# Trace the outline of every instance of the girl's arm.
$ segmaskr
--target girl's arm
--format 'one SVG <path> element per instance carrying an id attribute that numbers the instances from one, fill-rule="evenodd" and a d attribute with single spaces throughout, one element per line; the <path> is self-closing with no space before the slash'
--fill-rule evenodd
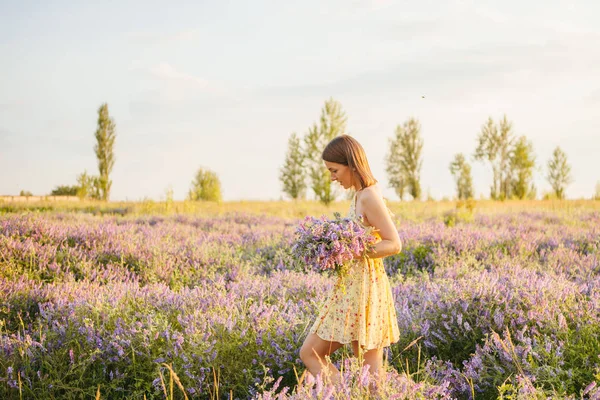
<path id="1" fill-rule="evenodd" d="M 362 255 L 371 258 L 381 258 L 399 253 L 403 247 L 397 230 L 393 222 L 382 197 L 379 193 L 373 190 L 365 190 L 360 199 L 361 208 L 364 216 L 370 225 L 379 232 L 381 239 L 374 247 L 374 251 Z"/>

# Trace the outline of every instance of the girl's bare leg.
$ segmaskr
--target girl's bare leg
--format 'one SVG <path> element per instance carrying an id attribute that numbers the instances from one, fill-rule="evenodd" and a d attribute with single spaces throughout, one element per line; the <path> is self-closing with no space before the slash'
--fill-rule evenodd
<path id="1" fill-rule="evenodd" d="M 340 342 L 328 341 L 322 339 L 314 333 L 310 333 L 305 340 L 300 350 L 300 357 L 309 372 L 315 377 L 325 369 L 333 383 L 338 383 L 341 377 L 339 371 L 332 363 L 325 360 L 325 357 L 330 355 L 343 346 Z"/>
<path id="2" fill-rule="evenodd" d="M 359 352 L 358 341 L 352 341 L 353 352 L 358 359 L 363 361 L 363 366 L 369 365 L 369 373 L 371 376 L 376 378 L 374 384 L 369 388 L 373 391 L 377 390 L 381 378 L 379 373 L 383 373 L 383 348 L 379 348 L 373 349 L 366 351 L 363 350 Z"/>

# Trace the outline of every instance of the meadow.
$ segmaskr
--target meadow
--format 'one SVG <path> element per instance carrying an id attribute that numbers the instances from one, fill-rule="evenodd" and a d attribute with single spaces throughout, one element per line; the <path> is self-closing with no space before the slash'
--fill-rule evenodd
<path id="1" fill-rule="evenodd" d="M 296 225 L 305 216 L 348 212 L 349 203 L 343 200 L 328 207 L 312 202 L 247 202 L 225 203 L 160 202 L 98 203 L 0 203 L 0 399 L 186 399 L 346 399 L 351 398 L 394 399 L 600 399 L 600 201 L 548 201 L 506 201 L 389 203 L 403 244 L 402 253 L 384 260 L 392 287 L 402 339 L 386 351 L 386 374 L 379 396 L 368 393 L 368 374 L 358 366 L 349 348 L 336 353 L 331 360 L 343 369 L 344 381 L 336 388 L 306 375 L 297 353 L 322 301 L 333 286 L 333 278 L 307 270 L 290 254 Z"/>

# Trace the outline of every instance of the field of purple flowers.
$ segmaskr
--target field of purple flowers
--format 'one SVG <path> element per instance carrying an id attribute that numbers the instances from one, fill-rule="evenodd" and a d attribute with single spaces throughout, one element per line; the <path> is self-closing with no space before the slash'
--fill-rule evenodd
<path id="1" fill-rule="evenodd" d="M 96 216 L 72 213 L 26 213 L 0 215 L 0 398 L 65 399 L 94 398 L 99 391 L 103 399 L 140 398 L 181 398 L 292 399 L 362 398 L 368 377 L 352 360 L 349 348 L 337 353 L 331 360 L 344 369 L 345 380 L 335 389 L 309 378 L 298 380 L 304 369 L 297 354 L 319 305 L 334 283 L 332 278 L 307 270 L 290 255 L 298 219 L 232 214 L 216 217 L 170 216 Z M 431 398 L 487 399 L 544 398 L 600 399 L 600 255 L 600 212 L 592 211 L 565 212 L 521 211 L 476 215 L 471 219 L 446 225 L 441 218 L 396 221 L 404 246 L 402 253 L 385 260 L 396 303 L 401 340 L 387 351 L 387 371 L 381 398 Z M 169 395 L 169 365 L 177 382 L 173 395 Z"/>

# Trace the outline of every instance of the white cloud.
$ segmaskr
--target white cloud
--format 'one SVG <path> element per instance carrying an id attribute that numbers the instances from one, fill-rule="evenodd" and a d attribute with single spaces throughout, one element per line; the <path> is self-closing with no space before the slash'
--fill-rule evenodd
<path id="1" fill-rule="evenodd" d="M 167 63 L 161 63 L 149 68 L 149 72 L 155 77 L 160 79 L 190 82 L 196 84 L 200 88 L 208 90 L 214 90 L 206 79 L 201 78 L 196 76 L 179 71 L 171 65 Z"/>
<path id="2" fill-rule="evenodd" d="M 182 71 L 169 63 L 163 62 L 150 66 L 136 60 L 130 64 L 129 71 L 137 74 L 139 88 L 133 99 L 133 103 L 163 105 L 176 104 L 180 106 L 184 103 L 203 101 L 237 101 L 236 96 L 231 95 L 229 90 L 222 85 L 199 76 Z"/>
<path id="3" fill-rule="evenodd" d="M 242 89 L 238 89 L 234 92 L 219 83 L 182 71 L 168 63 L 164 62 L 148 67 L 135 60 L 129 70 L 138 74 L 140 79 L 138 88 L 129 103 L 129 110 L 131 115 L 153 116 L 157 118 L 170 118 L 174 120 L 187 120 L 195 118 L 202 110 L 217 108 L 224 109 L 238 106 L 246 92 Z"/>

